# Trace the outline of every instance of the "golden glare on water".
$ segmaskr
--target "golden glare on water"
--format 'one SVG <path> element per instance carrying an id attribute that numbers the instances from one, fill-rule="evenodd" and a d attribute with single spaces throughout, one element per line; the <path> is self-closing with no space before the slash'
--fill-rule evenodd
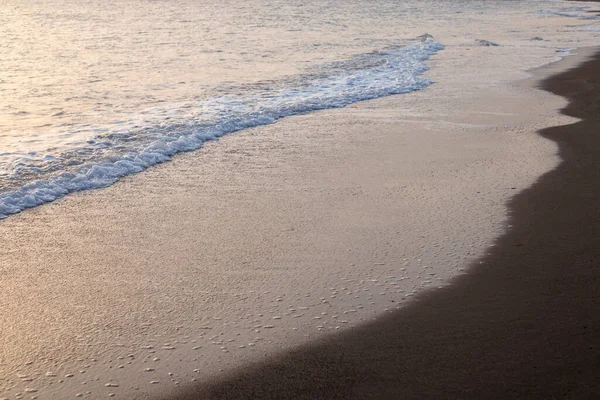
<path id="1" fill-rule="evenodd" d="M 353 55 L 404 43 L 413 31 L 420 33 L 417 20 L 410 20 L 400 25 L 395 22 L 407 13 L 388 1 L 351 1 L 341 8 L 334 1 L 299 2 L 277 1 L 272 2 L 152 1 L 83 1 L 75 0 L 33 1 L 5 0 L 0 7 L 0 172 L 0 190 L 22 185 L 34 178 L 39 173 L 50 173 L 103 156 L 87 145 L 90 138 L 129 130 L 163 125 L 175 116 L 194 115 L 196 104 L 208 97 L 239 93 L 258 83 L 274 82 L 283 77 L 292 77 L 328 62 L 343 60 Z"/>

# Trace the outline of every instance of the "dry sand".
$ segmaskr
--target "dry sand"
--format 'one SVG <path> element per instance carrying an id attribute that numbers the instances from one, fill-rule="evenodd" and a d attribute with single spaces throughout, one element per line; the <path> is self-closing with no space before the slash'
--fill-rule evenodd
<path id="1" fill-rule="evenodd" d="M 584 268 L 592 264 L 583 249 L 578 259 L 549 239 L 561 241 L 572 222 L 568 217 L 563 228 L 543 227 L 551 238 L 534 235 L 536 222 L 551 224 L 548 214 L 516 214 L 506 221 L 505 201 L 557 164 L 554 143 L 534 135 L 541 128 L 575 121 L 555 112 L 566 103 L 561 97 L 508 82 L 524 75 L 507 76 L 505 70 L 482 57 L 478 68 L 443 77 L 443 68 L 428 74 L 441 83 L 419 92 L 357 104 L 348 108 L 299 116 L 230 136 L 103 190 L 83 193 L 16 215 L 0 223 L 0 275 L 3 287 L 0 297 L 0 376 L 1 396 L 12 398 L 17 392 L 41 398 L 103 398 L 109 395 L 129 399 L 184 393 L 184 398 L 202 398 L 207 393 L 238 398 L 385 398 L 399 395 L 459 397 L 484 387 L 488 395 L 503 390 L 518 394 L 536 384 L 542 373 L 514 374 L 524 368 L 540 372 L 539 356 L 549 356 L 556 372 L 565 369 L 565 351 L 579 350 L 586 340 L 581 330 L 558 319 L 541 331 L 536 324 L 551 321 L 576 305 L 571 322 L 579 323 L 592 292 L 573 297 L 571 292 L 587 282 L 579 275 L 567 280 L 559 276 L 565 263 Z M 438 55 L 458 69 L 469 48 L 453 47 Z M 512 201 L 513 214 L 536 192 L 537 185 Z M 572 350 L 554 339 L 566 331 L 574 333 Z M 450 280 L 478 262 L 482 263 L 466 277 Z M 552 260 L 548 281 L 539 271 Z M 493 249 L 487 247 L 511 225 Z M 555 254 L 541 249 L 564 251 L 563 261 Z M 507 347 L 520 341 L 529 349 Z"/>
<path id="2" fill-rule="evenodd" d="M 545 79 L 541 85 L 544 89 L 570 99 L 563 113 L 581 120 L 571 124 L 544 129 L 539 134 L 558 143 L 562 160 L 559 167 L 543 176 L 532 186 L 510 200 L 510 229 L 496 241 L 494 249 L 476 262 L 467 275 L 453 280 L 452 285 L 419 297 L 407 307 L 359 328 L 268 360 L 180 396 L 177 400 L 219 398 L 235 399 L 258 398 L 263 399 L 300 398 L 313 399 L 484 398 L 595 399 L 600 392 L 600 210 L 600 159 L 598 153 L 600 146 L 600 53 L 581 66 Z M 538 71 L 541 76 L 557 71 L 557 64 Z"/>

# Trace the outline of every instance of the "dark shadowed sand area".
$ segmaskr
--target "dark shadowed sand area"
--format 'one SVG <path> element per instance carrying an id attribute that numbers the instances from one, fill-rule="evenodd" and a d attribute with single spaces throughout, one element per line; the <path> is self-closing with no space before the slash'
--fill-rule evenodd
<path id="1" fill-rule="evenodd" d="M 540 134 L 556 142 L 563 161 L 557 168 L 541 177 L 533 186 L 515 196 L 509 203 L 511 229 L 498 239 L 492 251 L 476 262 L 470 273 L 454 280 L 452 285 L 422 295 L 410 305 L 371 323 L 267 360 L 179 396 L 176 400 L 199 399 L 304 399 L 509 398 L 562 398 L 580 399 L 597 398 L 600 391 L 600 147 L 600 53 L 579 67 L 542 81 L 543 89 L 568 98 L 570 102 L 562 113 L 582 119 L 576 123 L 544 129 Z"/>

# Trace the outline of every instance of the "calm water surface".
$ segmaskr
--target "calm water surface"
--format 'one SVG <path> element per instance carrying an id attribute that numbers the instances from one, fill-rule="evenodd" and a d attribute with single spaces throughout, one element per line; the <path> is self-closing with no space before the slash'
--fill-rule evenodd
<path id="1" fill-rule="evenodd" d="M 416 36 L 431 32 L 438 40 L 468 31 L 470 26 L 548 7 L 552 2 L 529 1 L 369 0 L 255 0 L 251 1 L 145 0 L 105 1 L 58 0 L 40 1 L 2 0 L 0 10 L 0 217 L 49 201 L 73 191 L 105 186 L 122 177 L 168 159 L 174 153 L 199 147 L 203 141 L 250 126 L 268 123 L 287 115 L 317 109 L 342 106 L 357 100 L 422 89 L 430 83 L 421 75 L 425 70 L 425 59 L 441 49 L 438 45 L 403 52 L 404 46 L 419 46 Z"/>

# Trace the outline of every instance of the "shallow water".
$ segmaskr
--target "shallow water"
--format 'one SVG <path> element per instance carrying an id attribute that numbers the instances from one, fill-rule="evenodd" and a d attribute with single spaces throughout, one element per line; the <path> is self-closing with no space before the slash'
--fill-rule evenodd
<path id="1" fill-rule="evenodd" d="M 0 139 L 0 218 L 60 197 L 70 192 L 105 186 L 124 176 L 169 159 L 174 153 L 198 148 L 204 141 L 251 126 L 274 122 L 279 118 L 296 113 L 341 106 L 364 99 L 421 89 L 432 83 L 421 75 L 426 69 L 425 60 L 443 47 L 439 44 L 488 20 L 503 20 L 517 13 L 536 13 L 532 19 L 572 13 L 573 7 L 564 12 L 554 2 L 472 1 L 394 1 L 384 0 L 324 1 L 256 1 L 246 2 L 174 0 L 166 1 L 52 1 L 27 2 L 5 0 L 0 9 Z M 429 32 L 439 40 L 424 46 L 416 37 Z M 581 12 L 585 6 L 574 7 Z"/>

